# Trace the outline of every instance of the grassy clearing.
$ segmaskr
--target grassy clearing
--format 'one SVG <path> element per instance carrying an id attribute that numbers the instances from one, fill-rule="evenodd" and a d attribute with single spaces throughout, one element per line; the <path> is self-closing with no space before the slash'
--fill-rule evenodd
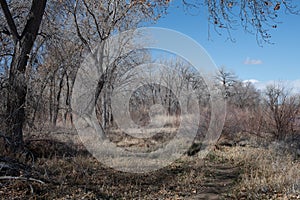
<path id="1" fill-rule="evenodd" d="M 197 196 L 207 191 L 205 184 L 206 176 L 210 178 L 213 173 L 211 163 L 219 163 L 226 164 L 226 161 L 218 159 L 211 154 L 204 162 L 196 156 L 192 157 L 184 156 L 169 166 L 150 173 L 140 174 L 135 174 L 119 172 L 105 166 L 94 158 L 79 145 L 75 149 L 73 145 L 64 145 L 59 141 L 39 140 L 31 143 L 30 150 L 35 156 L 34 165 L 29 167 L 32 161 L 27 162 L 28 166 L 24 168 L 6 175 L 21 177 L 29 177 L 43 181 L 46 184 L 41 184 L 37 182 L 22 180 L 0 180 L 0 199 L 6 199 L 10 198 L 21 199 L 102 199 L 198 199 Z M 214 182 L 209 182 L 209 184 L 214 184 Z"/>
<path id="2" fill-rule="evenodd" d="M 21 162 L 20 167 L 15 170 L 3 171 L 4 167 L 0 169 L 1 176 L 12 176 L 25 178 L 17 180 L 13 179 L 0 180 L 0 199 L 14 198 L 19 199 L 116 199 L 207 199 L 211 198 L 224 199 L 300 199 L 300 189 L 299 185 L 300 175 L 300 162 L 288 152 L 280 151 L 273 146 L 271 148 L 243 146 L 221 146 L 210 152 L 204 160 L 199 159 L 196 155 L 191 157 L 185 155 L 171 165 L 159 170 L 150 173 L 140 174 L 134 174 L 119 172 L 105 166 L 90 155 L 80 143 L 76 135 L 65 137 L 59 133 L 55 137 L 44 140 L 40 138 L 31 142 L 28 148 L 36 160 L 27 160 L 23 157 L 12 162 L 16 163 Z M 46 183 L 44 184 L 34 181 L 26 180 L 26 178 L 37 179 Z M 2 153 L 2 157 L 9 156 Z"/>

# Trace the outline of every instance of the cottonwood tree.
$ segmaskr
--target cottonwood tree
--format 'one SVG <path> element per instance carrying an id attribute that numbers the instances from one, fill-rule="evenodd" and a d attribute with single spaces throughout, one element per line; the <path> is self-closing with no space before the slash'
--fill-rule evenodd
<path id="1" fill-rule="evenodd" d="M 237 76 L 232 72 L 226 70 L 225 67 L 220 67 L 222 68 L 219 68 L 215 76 L 217 87 L 220 86 L 222 87 L 224 93 L 223 95 L 225 99 L 227 99 L 231 96 L 233 95 L 232 90 L 233 85 L 237 82 Z"/>
<path id="2" fill-rule="evenodd" d="M 235 81 L 235 82 L 232 86 L 230 93 L 232 94 L 230 98 L 229 99 L 229 103 L 234 106 L 241 109 L 246 109 L 253 110 L 258 107 L 258 106 L 260 102 L 260 94 L 253 84 L 249 82 Z"/>
<path id="3" fill-rule="evenodd" d="M 119 64 L 122 59 L 130 60 L 124 57 L 130 57 L 130 55 L 122 55 L 122 49 L 115 49 L 114 54 L 119 51 L 121 55 L 113 55 L 114 58 L 108 61 L 104 60 L 106 56 L 104 55 L 105 43 L 107 40 L 113 33 L 137 28 L 142 22 L 157 20 L 165 10 L 168 3 L 167 1 L 122 1 L 114 0 L 110 1 L 82 0 L 78 0 L 73 4 L 67 5 L 70 13 L 72 14 L 76 30 L 75 34 L 79 37 L 82 43 L 90 53 L 94 54 L 93 58 L 97 62 L 101 76 L 98 81 L 98 86 L 96 90 L 95 98 L 96 104 L 102 104 L 101 109 L 102 113 L 101 122 L 104 129 L 110 120 L 111 112 L 109 96 L 112 92 L 114 83 L 117 76 L 124 72 L 125 67 L 121 68 Z M 139 59 L 132 59 L 136 62 L 131 62 L 131 69 L 141 63 Z M 128 42 L 126 38 L 125 38 L 122 45 L 119 44 L 120 48 Z M 99 45 L 98 51 L 93 51 L 94 45 Z M 134 55 L 137 52 L 133 52 Z"/>
<path id="4" fill-rule="evenodd" d="M 34 0 L 31 2 L 31 6 L 26 18 L 17 19 L 21 13 L 14 13 L 17 17 L 12 14 L 9 8 L 11 1 L 0 0 L 0 2 L 7 24 L 5 32 L 10 36 L 13 41 L 13 49 L 10 67 L 9 72 L 9 84 L 7 106 L 7 113 L 8 117 L 7 124 L 7 131 L 11 133 L 12 141 L 12 149 L 15 151 L 21 149 L 23 145 L 23 133 L 22 129 L 25 118 L 25 108 L 27 88 L 26 80 L 26 76 L 25 74 L 30 54 L 37 36 L 46 6 L 46 0 Z M 15 22 L 20 20 L 19 25 Z"/>
<path id="5" fill-rule="evenodd" d="M 121 0 L 97 1 L 93 0 L 70 0 L 66 1 L 36 0 L 26 0 L 22 1 L 10 0 L 0 0 L 1 9 L 0 16 L 0 62 L 2 71 L 6 71 L 5 77 L 8 81 L 6 107 L 7 113 L 6 130 L 7 134 L 11 136 L 12 148 L 14 150 L 22 149 L 23 143 L 23 133 L 22 129 L 24 124 L 26 99 L 28 88 L 27 79 L 32 70 L 27 70 L 33 66 L 36 55 L 32 51 L 37 45 L 36 40 L 41 37 L 48 37 L 47 30 L 53 34 L 60 30 L 74 29 L 76 34 L 88 50 L 91 51 L 94 42 L 102 41 L 108 38 L 112 33 L 140 26 L 141 22 L 152 21 L 159 18 L 162 15 L 169 4 L 170 0 L 133 0 L 129 1 Z M 208 9 L 209 22 L 218 30 L 219 28 L 227 30 L 235 29 L 235 25 L 241 25 L 248 31 L 256 33 L 258 40 L 269 41 L 270 37 L 268 30 L 269 27 L 276 27 L 275 21 L 282 9 L 286 9 L 289 13 L 297 13 L 296 9 L 290 0 L 283 0 L 280 1 L 272 0 L 267 1 L 255 0 L 250 1 L 246 0 L 239 1 L 235 0 L 217 0 L 193 1 L 185 0 L 181 2 L 188 8 L 193 7 L 197 8 L 204 7 Z M 68 18 L 73 20 L 74 23 L 70 23 L 64 26 L 49 26 L 42 22 L 48 19 L 53 10 L 62 12 L 56 12 L 56 14 L 63 12 Z M 105 83 L 108 80 L 106 75 L 111 73 L 116 68 L 112 67 L 101 78 L 96 96 L 100 94 Z M 54 20 L 48 20 L 56 23 L 59 17 Z M 65 13 L 71 13 L 72 19 Z M 38 55 L 41 51 L 36 51 Z"/>
<path id="6" fill-rule="evenodd" d="M 275 83 L 267 86 L 265 93 L 265 113 L 267 125 L 267 128 L 271 130 L 274 134 L 277 139 L 284 139 L 286 135 L 294 131 L 294 123 L 297 116 L 300 112 L 300 101 L 299 96 L 292 94 L 284 85 L 280 84 L 275 84 Z"/>
<path id="7" fill-rule="evenodd" d="M 261 95 L 259 91 L 255 87 L 252 83 L 248 82 L 243 82 L 237 79 L 233 84 L 230 89 L 230 97 L 226 100 L 228 100 L 227 109 L 228 110 L 225 125 L 224 131 L 228 133 L 247 132 L 259 136 L 262 126 L 262 118 L 260 100 L 261 102 Z"/>
<path id="8" fill-rule="evenodd" d="M 38 35 L 39 34 L 43 35 L 43 31 L 38 32 L 41 27 L 43 17 L 47 18 L 47 12 L 45 16 L 47 0 L 43 0 L 39 1 L 35 0 L 31 1 L 27 0 L 22 2 L 0 0 L 2 10 L 1 15 L 1 41 L 6 47 L 10 46 L 10 51 L 2 51 L 1 56 L 11 56 L 8 62 L 10 63 L 8 76 L 9 78 L 9 85 L 7 103 L 7 113 L 8 117 L 6 131 L 11 137 L 13 152 L 23 148 L 23 132 L 22 130 L 25 118 L 25 110 L 27 90 L 26 73 L 34 45 Z M 73 15 L 75 19 L 75 25 L 78 35 L 83 43 L 89 48 L 88 41 L 93 41 L 89 37 L 94 35 L 94 33 L 98 33 L 98 36 L 102 39 L 108 38 L 111 32 L 127 28 L 128 23 L 124 23 L 125 18 L 132 22 L 140 20 L 137 15 L 135 19 L 127 16 L 134 16 L 133 11 L 142 11 L 146 15 L 151 16 L 151 9 L 155 10 L 168 2 L 162 1 L 105 1 L 101 2 L 95 1 L 68 1 L 67 7 L 64 1 L 59 1 L 53 4 L 53 1 L 48 1 L 48 6 L 50 11 L 56 8 L 66 9 L 73 8 Z M 96 32 L 91 32 L 87 38 L 80 30 L 92 30 L 90 26 L 91 21 L 96 22 L 91 26 L 94 26 Z M 101 24 L 97 22 L 100 19 L 105 21 Z M 85 8 L 78 13 L 79 7 Z M 56 32 L 57 28 L 50 31 Z M 20 9 L 25 7 L 25 10 Z M 102 17 L 97 19 L 98 16 Z M 46 27 L 51 29 L 52 27 Z"/>
<path id="9" fill-rule="evenodd" d="M 207 85 L 206 85 L 205 81 L 199 72 L 198 72 L 192 67 L 190 63 L 180 58 L 176 58 L 168 61 L 162 61 L 163 64 L 170 67 L 170 70 L 161 71 L 161 75 L 162 79 L 167 86 L 172 90 L 173 90 L 177 97 L 178 96 L 182 95 L 183 91 L 192 92 L 197 96 L 198 101 L 199 105 L 203 106 L 207 106 L 210 97 Z M 189 108 L 190 97 L 187 96 L 187 105 Z"/>
<path id="10" fill-rule="evenodd" d="M 58 120 L 63 120 L 64 124 L 67 120 L 68 117 L 72 122 L 71 107 L 71 103 L 70 99 L 72 92 L 73 84 L 75 80 L 76 73 L 80 64 L 82 55 L 81 55 L 83 47 L 72 42 L 65 40 L 68 38 L 62 38 L 59 43 L 53 44 L 48 49 L 47 54 L 45 57 L 45 62 L 40 68 L 39 74 L 40 84 L 40 88 L 42 88 L 37 91 L 41 91 L 40 96 L 41 97 L 37 97 L 39 101 L 42 96 L 46 100 L 47 98 L 48 107 L 47 111 L 49 118 L 49 120 L 54 127 Z M 59 119 L 60 114 L 64 115 Z M 32 119 L 34 122 L 34 115 Z"/>

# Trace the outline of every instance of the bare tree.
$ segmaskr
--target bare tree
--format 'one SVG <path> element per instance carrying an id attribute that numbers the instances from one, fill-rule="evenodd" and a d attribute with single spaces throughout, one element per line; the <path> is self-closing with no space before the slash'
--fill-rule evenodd
<path id="1" fill-rule="evenodd" d="M 27 88 L 25 73 L 30 54 L 37 36 L 46 6 L 46 0 L 33 0 L 31 6 L 30 10 L 28 14 L 24 20 L 24 27 L 16 25 L 14 18 L 11 12 L 10 13 L 8 2 L 4 0 L 1 0 L 0 2 L 7 24 L 7 34 L 10 35 L 14 43 L 14 47 L 11 64 L 10 63 L 9 82 L 9 94 L 7 102 L 7 114 L 9 118 L 7 121 L 7 131 L 11 132 L 12 140 L 12 150 L 14 151 L 22 149 L 23 143 L 23 133 L 22 129 L 25 118 L 25 108 Z"/>
<path id="2" fill-rule="evenodd" d="M 117 32 L 136 28 L 143 22 L 149 21 L 154 21 L 159 18 L 162 13 L 164 12 L 169 2 L 165 1 L 122 1 L 114 0 L 110 1 L 82 0 L 78 0 L 73 4 L 66 5 L 73 17 L 75 28 L 75 32 L 89 53 L 94 54 L 94 59 L 98 64 L 101 77 L 99 78 L 95 96 L 95 103 L 102 104 L 102 108 L 101 109 L 102 115 L 101 119 L 103 128 L 106 127 L 110 120 L 111 113 L 109 94 L 111 94 L 113 89 L 113 85 L 118 76 L 123 73 L 125 68 L 129 70 L 128 66 L 120 68 L 120 60 L 128 60 L 125 62 L 128 62 L 132 55 L 119 55 L 115 56 L 114 60 L 110 60 L 108 66 L 105 62 L 103 49 L 108 38 L 115 32 Z M 141 60 L 135 58 L 129 63 L 131 68 L 133 68 L 139 64 Z M 97 44 L 101 45 L 97 51 L 93 52 L 93 48 Z M 121 52 L 120 49 L 116 50 Z"/>
<path id="3" fill-rule="evenodd" d="M 261 96 L 260 92 L 256 89 L 254 85 L 249 82 L 244 82 L 236 80 L 230 88 L 230 96 L 227 98 L 228 102 L 227 107 L 227 114 L 225 123 L 223 131 L 228 134 L 235 134 L 241 132 L 245 132 L 260 136 L 262 125 L 262 118 L 260 100 L 261 100 Z"/>
<path id="4" fill-rule="evenodd" d="M 29 0 L 20 1 L 12 0 L 0 0 L 0 4 L 2 9 L 0 13 L 0 62 L 3 69 L 5 82 L 7 82 L 6 93 L 7 97 L 6 104 L 6 132 L 11 136 L 12 142 L 12 149 L 15 151 L 22 148 L 23 144 L 23 133 L 22 129 L 25 121 L 25 108 L 27 105 L 27 96 L 29 89 L 29 79 L 34 80 L 33 73 L 44 60 L 38 57 L 50 49 L 45 47 L 48 40 L 54 42 L 58 32 L 64 34 L 62 30 L 72 29 L 68 34 L 77 35 L 76 39 L 69 39 L 75 43 L 79 39 L 84 46 L 86 51 L 92 52 L 92 48 L 93 44 L 103 42 L 113 33 L 138 27 L 143 22 L 154 21 L 164 14 L 169 4 L 170 0 L 133 0 L 129 1 L 121 0 L 98 1 L 94 0 L 71 0 L 63 1 Z M 276 19 L 278 15 L 278 11 L 284 8 L 290 13 L 297 14 L 297 10 L 291 0 L 282 0 L 278 1 L 274 0 L 265 1 L 255 0 L 250 1 L 246 0 L 239 1 L 235 0 L 230 1 L 226 0 L 204 0 L 206 1 L 183 0 L 182 3 L 187 7 L 192 7 L 197 8 L 204 7 L 208 8 L 209 21 L 217 30 L 220 28 L 230 31 L 236 27 L 238 20 L 247 31 L 257 33 L 259 44 L 261 41 L 269 41 L 270 37 L 268 30 L 269 27 L 277 27 Z M 113 65 L 104 70 L 98 84 L 98 88 L 96 96 L 99 96 L 105 84 L 110 84 L 117 65 Z M 62 72 L 55 74 L 60 77 L 58 86 L 63 86 L 65 82 L 70 94 L 72 86 L 68 85 L 72 80 L 65 81 L 69 79 L 70 71 L 61 66 Z M 56 107 L 59 107 L 58 103 L 63 96 L 53 91 L 55 95 Z M 41 88 L 47 87 L 42 84 Z M 50 110 L 55 109 L 51 106 Z"/>
<path id="5" fill-rule="evenodd" d="M 241 109 L 248 109 L 253 110 L 258 107 L 258 106 L 260 102 L 260 94 L 252 83 L 248 82 L 245 83 L 240 81 L 236 81 L 232 86 L 230 93 L 231 93 L 231 97 L 229 99 L 229 103 Z"/>
<path id="6" fill-rule="evenodd" d="M 0 57 L 2 62 L 7 61 L 9 73 L 6 74 L 9 79 L 9 84 L 7 101 L 7 133 L 12 136 L 12 150 L 16 151 L 23 148 L 23 132 L 22 130 L 25 119 L 25 109 L 28 86 L 28 73 L 31 74 L 29 65 L 34 64 L 36 56 L 31 49 L 40 46 L 34 42 L 40 38 L 51 38 L 51 42 L 56 41 L 52 34 L 56 34 L 62 30 L 68 30 L 63 27 L 73 28 L 83 44 L 89 49 L 94 42 L 98 42 L 109 37 L 111 32 L 129 29 L 132 24 L 139 24 L 142 18 L 141 12 L 145 18 L 152 19 L 153 14 L 159 17 L 160 9 L 167 5 L 167 2 L 161 1 L 105 1 L 101 2 L 89 0 L 64 1 L 52 1 L 48 2 L 46 10 L 46 0 L 36 1 L 25 0 L 25 2 L 0 0 L 2 11 L 0 15 L 1 20 L 0 24 L 1 52 Z M 62 18 L 58 17 L 61 10 L 66 17 L 71 12 L 75 20 L 75 23 L 61 23 Z M 58 85 L 62 87 L 65 79 L 69 79 L 68 69 L 63 68 Z M 55 107 L 58 108 L 61 97 L 61 90 L 59 89 L 55 99 Z M 71 88 L 69 80 L 65 82 L 70 93 Z M 57 111 L 53 114 L 54 122 L 57 114 Z M 68 93 L 66 102 L 70 102 L 69 95 Z M 49 49 L 44 46 L 42 50 L 46 51 Z M 57 110 L 52 107 L 49 110 Z M 73 19 L 68 16 L 67 19 Z"/>
<path id="7" fill-rule="evenodd" d="M 300 101 L 299 96 L 295 96 L 282 85 L 278 84 L 268 85 L 265 94 L 265 103 L 266 107 L 265 110 L 265 114 L 267 118 L 268 127 L 275 135 L 277 139 L 282 139 L 289 133 L 293 132 L 294 128 L 294 123 L 296 118 L 300 111 Z"/>
<path id="8" fill-rule="evenodd" d="M 224 92 L 224 98 L 226 99 L 232 95 L 231 91 L 234 84 L 237 80 L 237 76 L 232 72 L 227 71 L 225 68 L 226 67 L 221 67 L 217 72 L 216 76 L 215 76 L 217 83 L 218 86 L 219 84 L 222 88 Z"/>

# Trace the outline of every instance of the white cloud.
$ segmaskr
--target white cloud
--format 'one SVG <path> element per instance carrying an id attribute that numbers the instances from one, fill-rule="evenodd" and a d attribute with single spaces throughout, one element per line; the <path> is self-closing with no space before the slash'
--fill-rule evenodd
<path id="1" fill-rule="evenodd" d="M 268 81 L 259 81 L 255 79 L 248 79 L 250 80 L 245 80 L 242 82 L 246 83 L 250 82 L 258 89 L 262 91 L 264 91 L 266 89 L 267 85 L 276 84 L 283 84 L 287 90 L 289 90 L 294 94 L 300 94 L 300 79 L 296 80 L 277 81 L 272 80 Z"/>
<path id="2" fill-rule="evenodd" d="M 290 85 L 291 84 L 292 91 L 295 93 L 300 93 L 300 80 L 293 80 L 295 81 L 291 81 Z"/>
<path id="3" fill-rule="evenodd" d="M 254 84 L 260 82 L 258 80 L 254 79 L 248 79 L 250 80 L 245 80 L 242 82 L 246 83 L 250 83 Z"/>
<path id="4" fill-rule="evenodd" d="M 244 62 L 245 65 L 259 65 L 263 63 L 262 60 L 258 59 L 250 59 L 250 57 L 247 57 Z"/>

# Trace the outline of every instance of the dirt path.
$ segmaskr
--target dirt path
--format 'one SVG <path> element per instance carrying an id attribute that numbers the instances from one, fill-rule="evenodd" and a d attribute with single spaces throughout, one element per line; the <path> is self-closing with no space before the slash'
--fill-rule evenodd
<path id="1" fill-rule="evenodd" d="M 240 173 L 240 171 L 239 167 L 233 166 L 232 164 L 228 163 L 207 163 L 204 167 L 204 182 L 200 192 L 194 197 L 191 198 L 194 199 L 198 199 L 213 200 L 226 199 L 230 199 L 230 196 L 227 196 L 227 193 L 230 192 L 231 188 L 235 185 Z"/>

